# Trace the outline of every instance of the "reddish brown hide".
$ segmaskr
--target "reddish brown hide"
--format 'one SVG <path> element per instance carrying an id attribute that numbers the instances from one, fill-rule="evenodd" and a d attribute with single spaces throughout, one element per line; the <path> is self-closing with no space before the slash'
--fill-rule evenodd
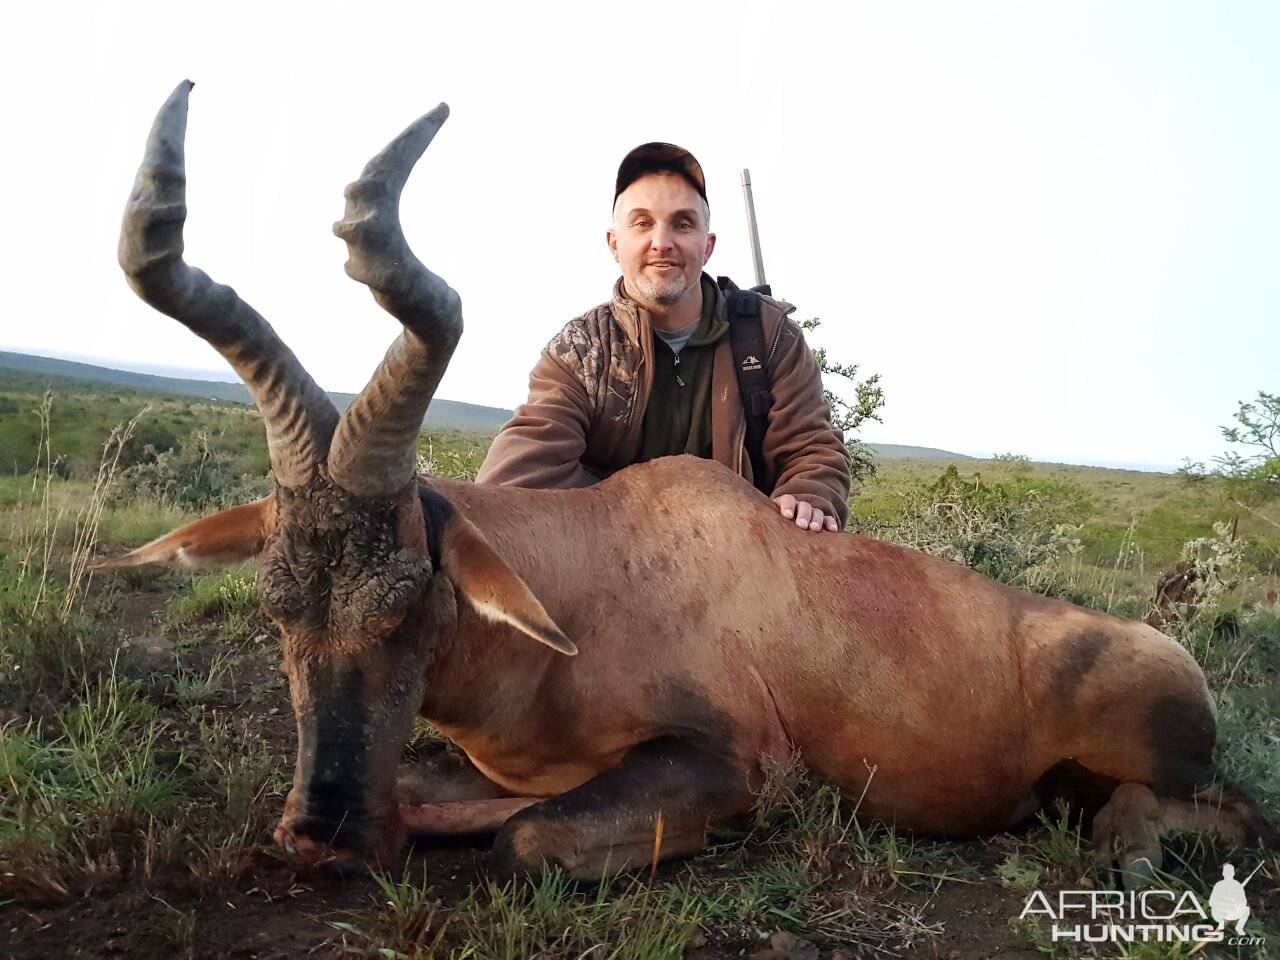
<path id="1" fill-rule="evenodd" d="M 299 764 L 277 840 L 303 857 L 351 860 L 394 857 L 405 828 L 394 785 L 399 747 L 419 711 L 456 742 L 471 761 L 464 775 L 414 797 L 440 804 L 483 800 L 471 813 L 440 805 L 410 817 L 413 827 L 504 823 L 494 845 L 499 868 L 531 871 L 555 863 L 581 878 L 650 862 L 659 821 L 664 857 L 700 850 L 709 823 L 746 812 L 763 779 L 762 762 L 799 755 L 817 774 L 863 798 L 861 812 L 918 831 L 960 837 L 1014 826 L 1063 789 L 1097 801 L 1101 837 L 1131 872 L 1159 865 L 1158 812 L 1198 799 L 1224 805 L 1209 824 L 1239 839 L 1269 831 L 1248 801 L 1215 785 L 1213 707 L 1203 676 L 1186 651 L 1150 627 L 1015 590 L 905 547 L 849 535 L 812 535 L 783 520 L 768 500 L 716 463 L 678 456 L 632 467 L 587 490 L 531 491 L 413 478 L 411 468 L 419 424 L 462 328 L 457 295 L 416 260 L 401 236 L 395 207 L 407 173 L 444 119 L 443 107 L 409 127 L 348 189 L 347 215 L 335 228 L 352 252 L 347 267 L 405 327 L 372 381 L 341 420 L 260 316 L 181 263 L 181 220 L 174 230 L 187 90 L 179 87 L 158 118 L 121 237 L 121 262 L 139 293 L 219 347 L 249 382 L 267 423 L 278 490 L 273 497 L 182 529 L 122 559 L 130 563 L 261 556 L 264 609 L 280 626 L 299 730 Z"/>

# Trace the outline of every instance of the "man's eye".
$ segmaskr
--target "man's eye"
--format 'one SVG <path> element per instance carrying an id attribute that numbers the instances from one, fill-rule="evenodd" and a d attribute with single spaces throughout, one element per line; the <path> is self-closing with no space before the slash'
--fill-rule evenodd
<path id="1" fill-rule="evenodd" d="M 640 228 L 646 228 L 650 226 L 650 221 L 642 219 L 634 221 L 633 226 Z"/>
<path id="2" fill-rule="evenodd" d="M 693 228 L 694 224 L 690 221 L 684 220 L 686 221 L 680 221 L 677 225 L 678 229 L 684 230 L 688 230 Z"/>

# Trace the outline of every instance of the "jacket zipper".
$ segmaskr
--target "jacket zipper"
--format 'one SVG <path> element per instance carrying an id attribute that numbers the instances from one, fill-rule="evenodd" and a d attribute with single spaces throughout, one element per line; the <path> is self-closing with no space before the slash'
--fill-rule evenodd
<path id="1" fill-rule="evenodd" d="M 636 408 L 641 405 L 641 401 L 647 404 L 649 387 L 644 378 L 647 362 L 644 350 L 642 345 L 640 360 L 637 366 L 635 392 L 628 413 L 626 424 L 626 433 L 629 443 L 630 439 L 630 432 Z"/>
<path id="2" fill-rule="evenodd" d="M 774 339 L 769 352 L 766 358 L 766 367 L 771 363 L 773 355 L 776 351 L 786 319 L 784 317 L 776 330 Z"/>

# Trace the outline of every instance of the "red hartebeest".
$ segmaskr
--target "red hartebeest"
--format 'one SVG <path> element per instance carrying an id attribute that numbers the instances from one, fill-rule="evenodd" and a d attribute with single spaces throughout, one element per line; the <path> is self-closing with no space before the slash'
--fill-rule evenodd
<path id="1" fill-rule="evenodd" d="M 294 780 L 275 838 L 299 857 L 348 861 L 393 857 L 421 813 L 396 800 L 396 761 L 416 713 L 428 718 L 464 750 L 480 774 L 434 799 L 488 801 L 499 866 L 522 871 L 554 863 L 583 878 L 650 861 L 659 816 L 665 857 L 698 851 L 710 823 L 746 812 L 762 779 L 762 758 L 784 759 L 796 750 L 817 774 L 864 797 L 861 812 L 914 830 L 956 836 L 1003 830 L 1023 821 L 1059 789 L 1094 794 L 1104 803 L 1093 824 L 1098 840 L 1121 843 L 1124 864 L 1159 863 L 1162 823 L 1216 827 L 1239 839 L 1273 834 L 1247 799 L 1214 783 L 1214 710 L 1203 675 L 1186 651 L 1150 627 L 1015 590 L 911 549 L 850 535 L 812 536 L 779 519 L 769 501 L 718 464 L 681 456 L 632 467 L 586 490 L 536 492 L 415 477 L 415 444 L 425 411 L 463 329 L 458 296 L 410 252 L 399 225 L 398 201 L 408 174 L 448 114 L 443 105 L 412 124 L 347 189 L 346 214 L 334 230 L 349 246 L 347 269 L 404 328 L 367 386 L 342 417 L 267 323 L 233 292 L 182 262 L 188 82 L 170 96 L 156 120 L 124 219 L 119 259 L 136 293 L 217 347 L 243 379 L 263 414 L 275 483 L 273 496 L 194 523 L 138 549 L 113 565 L 173 562 L 195 566 L 259 557 L 263 611 L 279 626 L 300 741 Z"/>

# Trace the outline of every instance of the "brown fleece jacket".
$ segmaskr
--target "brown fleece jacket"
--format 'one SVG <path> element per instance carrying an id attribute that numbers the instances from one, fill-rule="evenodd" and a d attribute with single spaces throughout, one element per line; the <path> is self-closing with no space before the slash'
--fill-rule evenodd
<path id="1" fill-rule="evenodd" d="M 589 485 L 634 462 L 640 450 L 641 427 L 653 383 L 654 347 L 650 315 L 625 296 L 621 279 L 616 283 L 612 300 L 571 321 L 545 348 L 530 376 L 529 397 L 494 440 L 476 481 L 534 488 L 569 488 Z M 763 448 L 766 469 L 776 480 L 771 496 L 791 494 L 846 523 L 851 463 L 840 431 L 832 426 L 818 368 L 798 326 L 788 318 L 795 308 L 789 303 L 763 298 L 762 319 L 773 402 Z M 711 381 L 712 457 L 751 482 L 752 470 L 745 448 L 746 423 L 728 335 L 716 343 Z M 727 319 L 727 293 L 736 287 L 722 277 L 716 290 L 715 316 Z"/>

